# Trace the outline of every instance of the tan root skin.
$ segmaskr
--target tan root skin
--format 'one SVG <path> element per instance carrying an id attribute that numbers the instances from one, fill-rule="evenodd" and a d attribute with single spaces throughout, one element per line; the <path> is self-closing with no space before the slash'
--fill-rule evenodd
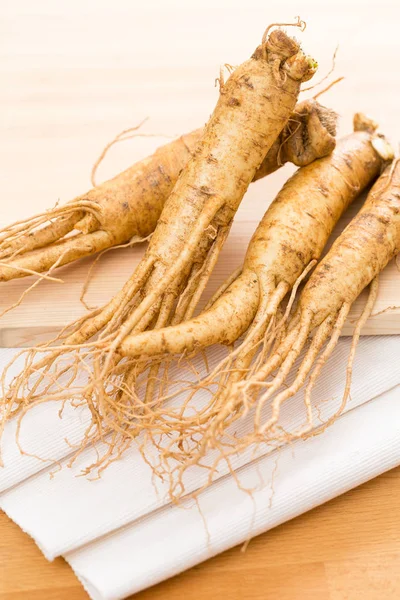
<path id="1" fill-rule="evenodd" d="M 13 410 L 53 399 L 61 400 L 68 396 L 68 389 L 56 382 L 61 370 L 72 386 L 78 373 L 85 370 L 85 363 L 92 362 L 94 373 L 87 386 L 80 390 L 75 389 L 75 396 L 90 405 L 95 431 L 89 438 L 98 435 L 105 429 L 115 426 L 117 431 L 126 428 L 126 423 L 119 423 L 119 418 L 107 389 L 111 376 L 119 366 L 118 347 L 126 335 L 165 326 L 173 321 L 178 322 L 192 315 L 198 297 L 205 285 L 245 192 L 266 155 L 286 125 L 295 108 L 301 84 L 313 75 L 316 65 L 301 51 L 298 43 L 280 30 L 272 32 L 251 58 L 238 67 L 222 86 L 218 102 L 191 158 L 182 171 L 165 205 L 143 260 L 125 285 L 105 307 L 94 311 L 79 321 L 70 325 L 59 337 L 59 348 L 49 348 L 48 344 L 31 350 L 26 355 L 26 367 L 2 396 L 6 404 L 3 423 Z M 180 301 L 194 285 L 193 299 L 182 310 Z M 65 354 L 73 362 L 62 367 Z M 35 355 L 43 351 L 43 358 L 35 363 Z"/>
<path id="2" fill-rule="evenodd" d="M 252 378 L 259 381 L 268 376 L 277 366 L 282 366 L 275 379 L 294 362 L 298 355 L 290 356 L 291 350 L 289 342 L 291 338 L 300 340 L 298 353 L 304 345 L 308 336 L 314 329 L 322 330 L 329 321 L 332 325 L 326 328 L 326 333 L 318 351 L 322 348 L 323 343 L 330 338 L 334 323 L 340 322 L 342 327 L 345 319 L 340 317 L 347 314 L 352 304 L 362 291 L 366 287 L 373 281 L 392 258 L 398 254 L 400 247 L 400 164 L 398 160 L 394 164 L 388 167 L 372 188 L 363 207 L 335 242 L 329 252 L 320 263 L 307 283 L 300 297 L 297 315 L 293 317 L 298 323 L 283 341 L 277 350 Z M 308 366 L 307 375 L 315 361 L 307 360 L 307 355 L 303 362 Z M 337 328 L 336 339 L 341 331 Z M 374 306 L 369 306 L 369 315 Z M 366 315 L 359 317 L 365 320 Z"/>
<path id="3" fill-rule="evenodd" d="M 30 274 L 20 269 L 29 269 L 39 273 L 49 270 L 59 259 L 58 266 L 67 264 L 105 249 L 137 239 L 144 239 L 154 231 L 166 200 L 170 194 L 181 172 L 194 152 L 204 130 L 198 129 L 161 147 L 152 155 L 135 164 L 112 179 L 101 184 L 71 202 L 75 208 L 67 216 L 61 217 L 39 230 L 33 221 L 27 220 L 24 235 L 14 240 L 11 236 L 13 229 L 0 245 L 0 256 L 3 262 L 8 261 L 13 267 L 0 266 L 0 281 L 5 281 Z M 286 126 L 267 154 L 255 175 L 255 181 L 273 172 L 287 162 L 301 166 L 330 153 L 335 145 L 335 114 L 314 100 L 306 100 L 297 105 Z M 82 233 L 69 240 L 63 238 L 73 230 Z M 92 212 L 85 211 L 85 202 L 92 202 Z M 44 223 L 53 217 L 51 209 L 45 216 Z M 64 208 L 68 211 L 68 203 Z"/>
<path id="4" fill-rule="evenodd" d="M 391 259 L 400 252 L 400 162 L 397 158 L 393 165 L 388 166 L 371 190 L 362 209 L 350 223 L 312 274 L 300 297 L 298 309 L 292 318 L 288 332 L 266 361 L 248 379 L 233 386 L 228 403 L 222 407 L 211 428 L 206 446 L 220 448 L 220 458 L 227 455 L 221 441 L 227 426 L 239 418 L 242 412 L 244 399 L 255 406 L 255 431 L 237 440 L 236 452 L 247 448 L 256 442 L 287 441 L 320 433 L 338 417 L 343 410 L 350 394 L 353 362 L 362 327 L 372 312 L 378 289 L 378 276 Z M 334 350 L 347 315 L 353 302 L 369 284 L 369 298 L 356 324 L 349 355 L 343 397 L 338 410 L 321 426 L 315 426 L 311 398 L 312 390 L 324 366 Z M 295 432 L 280 432 L 277 428 L 282 405 L 291 399 L 303 386 L 307 419 L 303 427 Z M 291 386 L 286 385 L 287 377 L 313 331 L 313 336 Z M 269 418 L 264 417 L 264 410 L 270 405 Z M 261 384 L 275 372 L 271 380 Z"/>
<path id="5" fill-rule="evenodd" d="M 305 287 L 300 300 L 300 308 L 307 307 L 313 314 L 311 327 L 319 325 L 329 314 L 335 314 L 340 306 L 345 303 L 352 304 L 364 288 L 381 272 L 391 259 L 399 253 L 400 249 L 400 163 L 397 163 L 392 171 L 389 166 L 372 188 L 364 205 L 333 245 L 330 251 L 317 267 L 312 277 Z M 387 183 L 390 175 L 390 185 Z"/>
<path id="6" fill-rule="evenodd" d="M 160 272 L 156 274 L 156 279 L 160 279 L 165 271 L 163 264 L 171 264 L 179 257 L 182 245 L 176 240 L 185 239 L 202 212 L 214 206 L 216 210 L 210 221 L 217 228 L 226 227 L 230 224 L 244 194 L 262 160 L 281 132 L 294 108 L 301 81 L 308 78 L 310 73 L 308 62 L 294 41 L 278 30 L 272 33 L 267 44 L 268 60 L 263 59 L 261 47 L 256 51 L 255 57 L 239 66 L 224 85 L 217 105 L 194 155 L 179 179 L 166 204 L 148 249 L 148 255 L 156 257 Z M 278 89 L 272 68 L 275 64 L 277 51 L 281 61 L 290 57 L 293 64 L 287 67 L 284 61 L 282 69 L 286 77 Z M 294 72 L 296 79 L 291 78 Z"/>
<path id="7" fill-rule="evenodd" d="M 288 123 L 269 151 L 263 162 L 257 171 L 254 179 L 257 180 L 269 174 L 287 162 L 290 162 L 297 166 L 304 166 L 319 158 L 329 155 L 335 147 L 336 123 L 336 116 L 334 112 L 322 106 L 315 99 L 301 101 L 297 106 Z"/>
<path id="8" fill-rule="evenodd" d="M 355 198 L 378 174 L 382 165 L 382 160 L 371 143 L 375 136 L 373 132 L 357 131 L 340 140 L 332 154 L 298 170 L 284 186 L 265 214 L 250 242 L 241 274 L 212 307 L 194 319 L 177 326 L 127 337 L 121 344 L 121 354 L 135 356 L 168 353 L 180 353 L 216 343 L 231 344 L 247 330 L 254 318 L 260 302 L 260 287 L 266 281 L 268 288 L 265 292 L 270 293 L 281 283 L 286 284 L 286 291 L 290 290 L 299 276 L 310 262 L 319 258 L 333 228 L 344 211 Z"/>
<path id="9" fill-rule="evenodd" d="M 135 327 L 148 310 L 155 310 L 155 301 L 166 300 L 160 296 L 170 288 L 170 293 L 184 285 L 188 275 L 186 271 L 200 253 L 202 261 L 219 235 L 227 231 L 246 190 L 263 159 L 284 127 L 293 111 L 302 80 L 308 79 L 312 73 L 309 62 L 294 41 L 278 29 L 272 33 L 266 45 L 267 59 L 262 56 L 264 50 L 260 47 L 256 52 L 255 56 L 238 67 L 222 87 L 217 105 L 192 158 L 184 169 L 167 201 L 142 263 L 151 265 L 146 271 L 148 277 L 144 291 L 144 298 L 137 309 L 126 319 L 118 334 L 120 340 Z M 121 302 L 117 296 L 110 305 Z M 280 66 L 278 72 L 274 71 L 278 60 Z M 208 229 L 212 237 L 205 235 Z"/>
<path id="10" fill-rule="evenodd" d="M 141 427 L 150 431 L 152 441 L 157 433 L 166 435 L 167 445 L 157 445 L 160 459 L 156 472 L 162 476 L 171 476 L 173 497 L 184 493 L 181 476 L 188 467 L 202 462 L 211 448 L 217 451 L 217 457 L 211 467 L 207 484 L 211 482 L 220 462 L 258 442 L 290 440 L 294 435 L 275 431 L 281 404 L 295 394 L 304 383 L 325 342 L 329 342 L 313 373 L 314 377 L 306 393 L 307 425 L 299 435 L 306 435 L 312 429 L 311 391 L 320 370 L 334 348 L 352 301 L 399 250 L 400 195 L 398 191 L 400 168 L 388 176 L 388 170 L 376 183 L 363 210 L 338 240 L 307 283 L 296 311 L 276 344 L 261 364 L 258 357 L 250 368 L 254 354 L 250 342 L 261 342 L 269 320 L 275 318 L 279 299 L 295 285 L 306 266 L 319 257 L 336 222 L 353 199 L 378 176 L 386 159 L 392 158 L 391 150 L 384 138 L 374 132 L 375 124 L 361 115 L 356 115 L 354 133 L 338 141 L 333 154 L 300 169 L 285 185 L 270 207 L 251 240 L 241 273 L 203 314 L 181 325 L 125 338 L 121 346 L 122 353 L 134 355 L 185 351 L 218 342 L 231 343 L 249 328 L 242 344 L 191 391 L 183 406 L 172 408 L 161 400 L 146 408 L 148 421 L 141 419 Z M 234 423 L 252 407 L 256 407 L 254 432 L 241 438 L 224 437 Z M 198 413 L 189 408 L 195 391 L 211 384 L 215 378 L 219 385 L 208 404 Z M 286 379 L 310 332 L 316 326 L 317 330 L 294 384 L 287 388 Z M 374 284 L 366 307 L 357 325 L 351 355 L 352 359 L 362 325 L 372 310 L 377 288 Z M 268 420 L 263 420 L 263 408 L 271 398 L 273 412 Z M 278 373 L 271 381 L 263 382 L 278 368 Z"/>

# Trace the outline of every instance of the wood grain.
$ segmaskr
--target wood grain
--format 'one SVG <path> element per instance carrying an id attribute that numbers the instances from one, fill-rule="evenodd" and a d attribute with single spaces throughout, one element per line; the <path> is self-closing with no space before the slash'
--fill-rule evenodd
<path id="1" fill-rule="evenodd" d="M 281 5 L 251 0 L 247 11 L 237 2 L 207 2 L 175 0 L 166 4 L 152 0 L 145 5 L 118 0 L 113 6 L 103 0 L 93 4 L 72 0 L 65 5 L 39 0 L 32 12 L 28 0 L 20 0 L 8 10 L 0 24 L 3 40 L 0 68 L 4 93 L 0 99 L 0 109 L 4 116 L 0 139 L 0 159 L 3 169 L 1 184 L 0 223 L 6 224 L 53 206 L 57 199 L 64 202 L 88 189 L 91 167 L 103 147 L 119 131 L 140 122 L 146 116 L 150 117 L 142 132 L 172 135 L 192 130 L 206 121 L 219 93 L 213 85 L 220 63 L 236 64 L 249 54 L 258 41 L 264 23 L 293 19 L 299 8 L 294 0 L 285 3 L 283 14 Z M 319 59 L 321 73 L 316 80 L 329 70 L 335 45 L 340 43 L 335 75 L 344 75 L 347 79 L 321 98 L 340 113 L 340 133 L 350 132 L 353 112 L 362 110 L 372 115 L 393 140 L 400 139 L 400 125 L 395 91 L 397 67 L 395 47 L 400 45 L 388 9 L 368 20 L 363 3 L 363 16 L 340 0 L 334 14 L 329 14 L 329 35 L 321 33 L 326 29 L 326 11 L 318 0 L 307 0 L 301 5 L 309 26 L 302 36 L 303 45 Z M 86 312 L 79 298 L 90 262 L 86 260 L 59 270 L 64 284 L 43 282 L 33 290 L 21 305 L 0 318 L 0 345 L 5 346 L 28 346 L 49 338 L 64 325 Z M 241 261 L 251 235 L 267 207 L 294 168 L 287 167 L 251 186 L 238 213 L 232 234 L 206 293 L 206 298 Z M 93 280 L 88 298 L 91 304 L 101 305 L 114 295 L 130 275 L 143 252 L 143 247 L 130 250 L 111 252 L 103 258 Z M 99 178 L 108 178 L 152 151 L 166 139 L 160 137 L 138 137 L 113 148 L 100 170 Z M 393 264 L 382 275 L 376 311 L 400 304 L 400 275 Z M 400 307 L 369 319 L 363 334 L 400 334 Z M 1 284 L 0 313 L 15 303 L 34 279 L 28 278 Z M 364 301 L 363 296 L 354 307 L 343 334 L 349 334 Z M 372 21 L 375 31 L 385 31 L 380 44 L 371 47 L 369 29 Z M 346 20 L 341 18 L 340 5 L 346 10 Z M 212 7 L 213 19 L 209 19 L 207 6 Z M 247 17 L 246 28 L 241 27 L 242 20 Z"/>
<path id="2" fill-rule="evenodd" d="M 224 553 L 176 577 L 136 595 L 135 600 L 174 600 L 181 597 L 190 600 L 204 600 L 212 598 L 223 598 L 227 600 L 373 600 L 397 600 L 400 596 L 400 513 L 398 509 L 398 500 L 400 493 L 400 471 L 399 467 L 320 507 L 252 540 L 245 554 L 238 547 Z M 49 564 L 30 538 L 3 514 L 0 517 L 0 600 L 85 600 L 87 596 L 69 566 L 60 558 Z"/>
<path id="3" fill-rule="evenodd" d="M 236 64 L 251 52 L 264 27 L 271 22 L 292 20 L 300 5 L 294 0 L 278 1 L 240 0 L 149 0 L 145 3 L 134 0 L 71 0 L 67 2 L 16 0 L 0 6 L 0 72 L 2 85 L 0 139 L 0 223 L 6 224 L 52 206 L 59 199 L 62 203 L 90 188 L 89 173 L 101 149 L 119 131 L 151 117 L 143 131 L 171 135 L 189 131 L 206 121 L 217 96 L 212 84 L 222 63 Z M 234 549 L 135 597 L 141 600 L 186 598 L 198 600 L 219 597 L 229 600 L 314 600 L 397 600 L 400 596 L 400 515 L 398 508 L 400 469 L 395 470 L 252 541 L 245 555 Z M 375 118 L 394 141 L 400 140 L 398 59 L 400 48 L 398 4 L 390 0 L 375 2 L 367 0 L 336 0 L 334 10 L 319 0 L 301 0 L 301 15 L 309 24 L 302 38 L 303 46 L 319 60 L 321 74 L 328 72 L 335 46 L 340 44 L 335 73 L 347 79 L 322 98 L 340 114 L 340 134 L 350 131 L 353 111 L 362 110 Z M 88 597 L 62 558 L 48 564 L 32 541 L 2 514 L 0 518 L 0 600 L 80 600 Z M 4 316 L 0 323 L 0 345 L 27 345 L 51 333 L 82 311 L 78 298 L 89 262 L 84 260 L 78 265 L 60 270 L 64 285 L 41 283 L 20 308 Z M 240 209 L 234 229 L 209 290 L 239 262 L 252 230 L 292 169 L 287 167 L 263 181 L 252 185 Z M 132 271 L 143 248 L 107 254 L 99 265 L 95 282 L 87 297 L 91 303 L 106 301 Z M 152 151 L 165 140 L 161 138 L 138 138 L 113 148 L 98 176 L 105 180 Z M 399 303 L 400 275 L 392 264 L 382 275 L 377 310 Z M 389 312 L 370 321 L 364 333 L 398 333 L 399 312 Z M 14 303 L 29 279 L 2 286 L 0 310 Z"/>
<path id="4" fill-rule="evenodd" d="M 79 299 L 93 259 L 89 258 L 57 270 L 56 275 L 64 280 L 62 284 L 44 281 L 35 288 L 21 305 L 4 315 L 0 321 L 0 347 L 24 347 L 50 339 L 67 323 L 85 314 L 86 309 Z M 144 253 L 145 243 L 135 247 L 111 250 L 102 256 L 94 270 L 90 285 L 85 298 L 90 306 L 100 306 L 106 303 L 130 276 Z M 400 334 L 400 273 L 395 261 L 392 261 L 380 275 L 379 292 L 374 311 L 379 314 L 370 318 L 363 328 L 363 335 Z M 234 225 L 201 302 L 200 307 L 204 305 L 218 287 L 242 261 L 249 241 L 256 226 L 256 222 L 239 219 Z M 27 278 L 8 282 L 2 284 L 4 292 L 0 297 L 0 312 L 17 301 L 27 286 L 27 280 L 33 278 Z M 341 335 L 348 335 L 352 333 L 354 324 L 361 312 L 368 292 L 364 291 L 353 305 Z M 349 209 L 335 229 L 329 246 L 363 203 L 364 195 Z"/>

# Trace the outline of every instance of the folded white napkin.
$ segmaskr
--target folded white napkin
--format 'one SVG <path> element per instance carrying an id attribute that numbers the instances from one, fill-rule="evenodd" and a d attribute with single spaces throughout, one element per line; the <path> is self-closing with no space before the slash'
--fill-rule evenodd
<path id="1" fill-rule="evenodd" d="M 240 491 L 232 477 L 226 477 L 201 494 L 199 502 L 202 517 L 196 505 L 191 508 L 166 507 L 115 533 L 65 556 L 93 600 L 117 600 L 155 584 L 195 565 L 249 538 L 272 528 L 400 464 L 400 386 L 392 390 L 341 417 L 325 434 L 283 449 L 277 454 L 258 460 L 258 472 L 253 463 L 240 469 L 240 481 L 247 487 L 259 486 L 251 499 L 247 493 Z M 269 483 L 260 487 L 259 472 L 268 483 L 273 479 L 273 493 Z"/>
<path id="2" fill-rule="evenodd" d="M 172 575 L 255 534 L 310 508 L 399 463 L 399 448 L 381 445 L 386 435 L 389 442 L 398 418 L 396 411 L 381 410 L 381 399 L 359 408 L 365 403 L 400 383 L 400 340 L 398 336 L 361 338 L 354 367 L 352 394 L 345 410 L 353 410 L 326 433 L 305 443 L 297 443 L 294 459 L 291 448 L 279 449 L 279 466 L 274 486 L 276 490 L 272 510 L 268 509 L 271 468 L 276 463 L 275 453 L 242 470 L 242 476 L 251 483 L 261 472 L 266 483 L 257 494 L 257 505 L 264 508 L 254 514 L 254 505 L 247 495 L 235 490 L 235 484 L 222 468 L 219 481 L 199 497 L 211 537 L 211 545 L 207 544 L 204 525 L 196 506 L 186 510 L 168 506 L 167 488 L 159 483 L 155 489 L 150 470 L 134 447 L 104 472 L 102 479 L 93 482 L 77 476 L 94 458 L 93 450 L 85 451 L 71 469 L 64 468 L 50 480 L 49 473 L 55 467 L 31 457 L 20 455 L 14 441 L 15 426 L 11 425 L 6 430 L 3 445 L 4 469 L 0 471 L 0 507 L 35 539 L 48 559 L 64 553 L 94 598 L 120 598 Z M 62 459 L 72 451 L 65 438 L 76 443 L 82 435 L 88 416 L 85 411 L 67 411 L 61 421 L 56 414 L 58 406 L 43 404 L 26 416 L 21 433 L 23 448 L 44 458 Z M 320 403 L 321 418 L 325 419 L 335 412 L 340 402 L 350 340 L 343 337 L 315 389 L 314 401 Z M 304 421 L 303 394 L 298 394 L 284 409 L 282 416 L 284 427 L 296 427 Z M 185 480 L 187 491 L 195 490 L 204 482 L 205 472 L 194 467 Z M 231 461 L 238 469 L 252 459 L 249 453 Z M 353 460 L 355 438 L 360 451 L 358 459 L 363 468 L 360 472 Z M 382 448 L 387 452 L 379 469 L 375 460 Z M 380 438 L 370 442 L 371 430 L 378 427 Z M 221 356 L 220 350 L 212 350 L 211 362 Z M 10 351 L 2 350 L 0 361 L 8 360 Z M 344 423 L 358 421 L 353 433 Z M 293 495 L 288 495 L 290 481 L 296 482 Z M 395 404 L 391 395 L 385 401 L 390 408 Z M 249 530 L 254 515 L 254 531 Z M 282 492 L 278 484 L 282 480 Z"/>

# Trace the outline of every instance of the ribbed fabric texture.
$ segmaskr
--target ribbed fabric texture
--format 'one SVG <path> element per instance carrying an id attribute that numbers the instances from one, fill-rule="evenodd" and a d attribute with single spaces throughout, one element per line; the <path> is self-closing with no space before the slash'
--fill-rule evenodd
<path id="1" fill-rule="evenodd" d="M 258 487 L 252 499 L 238 488 L 236 482 L 221 467 L 218 481 L 200 495 L 200 505 L 210 537 L 208 541 L 203 519 L 196 505 L 185 509 L 168 504 L 167 487 L 159 483 L 155 489 L 150 470 L 135 448 L 131 448 L 122 459 L 112 464 L 98 481 L 89 481 L 83 477 L 76 477 L 95 455 L 91 450 L 85 451 L 70 469 L 65 467 L 71 450 L 65 439 L 75 443 L 79 441 L 89 417 L 84 410 L 67 410 L 62 420 L 58 419 L 56 405 L 43 404 L 26 416 L 20 436 L 24 449 L 43 458 L 61 460 L 64 467 L 51 479 L 48 473 L 56 469 L 32 457 L 20 455 L 14 441 L 15 425 L 11 424 L 6 430 L 2 445 L 5 468 L 0 471 L 0 507 L 33 538 L 48 559 L 64 554 L 92 598 L 104 600 L 122 598 L 175 574 L 199 562 L 328 500 L 400 463 L 400 388 L 394 387 L 400 384 L 400 340 L 398 336 L 361 338 L 354 367 L 351 398 L 346 407 L 347 413 L 322 435 L 275 451 L 254 461 L 250 452 L 232 460 L 245 487 Z M 325 420 L 337 410 L 342 396 L 349 341 L 343 338 L 324 370 L 313 394 L 313 401 L 320 404 L 321 418 Z M 299 393 L 283 408 L 281 424 L 293 429 L 304 422 L 303 394 Z M 187 491 L 193 491 L 203 484 L 206 471 L 192 468 L 185 481 Z M 10 359 L 11 351 L 1 350 L 0 366 Z M 222 356 L 216 349 L 210 356 L 211 363 Z M 243 433 L 251 424 L 244 422 L 236 430 Z M 271 480 L 274 471 L 274 492 L 271 496 Z"/>

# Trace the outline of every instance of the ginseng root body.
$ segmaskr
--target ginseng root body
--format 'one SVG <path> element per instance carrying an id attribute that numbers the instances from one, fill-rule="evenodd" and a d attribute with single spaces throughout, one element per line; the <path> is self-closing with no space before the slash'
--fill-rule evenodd
<path id="1" fill-rule="evenodd" d="M 26 366 L 5 394 L 10 412 L 16 406 L 65 397 L 72 393 L 57 381 L 60 372 L 70 374 L 69 386 L 89 360 L 92 365 L 94 374 L 88 385 L 74 395 L 79 395 L 90 405 L 95 422 L 106 428 L 115 416 L 114 406 L 108 400 L 107 390 L 110 376 L 120 361 L 119 346 L 127 335 L 160 328 L 190 317 L 212 270 L 244 194 L 265 157 L 287 124 L 295 108 L 301 84 L 312 76 L 315 70 L 315 63 L 301 51 L 298 43 L 278 28 L 265 37 L 251 58 L 237 68 L 221 87 L 219 100 L 190 159 L 182 171 L 165 205 L 144 257 L 129 280 L 108 304 L 67 327 L 59 337 L 61 346 L 50 348 L 48 344 L 28 351 Z M 38 351 L 44 352 L 43 359 L 33 360 Z M 65 355 L 71 355 L 71 364 L 65 367 Z"/>
<path id="2" fill-rule="evenodd" d="M 358 113 L 354 120 L 354 132 L 338 141 L 333 154 L 298 170 L 284 186 L 265 214 L 249 245 L 242 269 L 230 277 L 205 310 L 196 317 L 177 325 L 126 337 L 121 343 L 120 351 L 133 367 L 137 361 L 159 361 L 172 353 L 185 355 L 215 343 L 232 346 L 241 335 L 245 334 L 241 343 L 198 384 L 194 385 L 183 402 L 172 404 L 164 401 L 169 395 L 160 396 L 156 402 L 147 397 L 145 407 L 138 401 L 133 386 L 134 378 L 125 381 L 125 395 L 119 393 L 118 373 L 115 387 L 120 413 L 120 424 L 127 426 L 130 419 L 133 432 L 148 428 L 152 439 L 163 433 L 169 442 L 158 449 L 162 460 L 186 466 L 201 461 L 209 449 L 217 445 L 227 428 L 250 408 L 246 394 L 243 402 L 243 389 L 262 390 L 262 366 L 273 344 L 280 358 L 279 336 L 283 336 L 299 283 L 318 261 L 336 223 L 349 205 L 380 173 L 386 161 L 392 158 L 392 149 L 383 137 L 375 132 L 376 124 Z M 297 356 L 295 349 L 308 338 L 299 324 L 296 329 L 292 318 L 288 326 L 291 332 L 288 343 L 284 347 L 290 356 Z M 314 313 L 328 301 L 338 304 L 333 291 L 336 270 L 327 268 L 327 277 L 332 273 L 330 285 L 325 287 L 325 303 L 316 294 L 313 306 Z M 195 397 L 198 391 L 211 386 L 214 390 L 208 404 L 198 411 Z M 301 298 L 310 287 L 313 295 L 313 284 L 321 270 L 318 266 Z M 132 406 L 135 398 L 140 426 L 138 430 Z M 282 303 L 289 293 L 290 297 L 286 309 Z M 173 468 L 167 465 L 164 475 Z"/>
<path id="3" fill-rule="evenodd" d="M 233 452 L 240 452 L 256 443 L 265 442 L 274 444 L 321 433 L 342 413 L 350 394 L 353 362 L 362 327 L 372 312 L 378 289 L 378 275 L 400 251 L 400 163 L 397 159 L 392 165 L 388 166 L 371 190 L 363 207 L 335 242 L 330 250 L 317 266 L 301 293 L 297 308 L 288 323 L 286 330 L 267 358 L 258 362 L 245 379 L 233 385 L 226 403 L 220 409 L 207 435 L 207 447 L 220 450 L 216 464 Z M 312 392 L 324 366 L 333 352 L 352 304 L 364 289 L 370 287 L 368 299 L 362 312 L 355 325 L 345 377 L 344 390 L 339 409 L 322 425 L 316 426 L 313 415 Z M 295 432 L 284 431 L 278 426 L 282 406 L 304 387 L 305 424 Z M 254 430 L 238 439 L 234 449 L 225 447 L 224 435 L 230 425 L 249 412 L 252 407 L 254 411 Z M 288 386 L 288 378 L 295 363 L 302 351 L 306 351 L 292 382 Z"/>
<path id="4" fill-rule="evenodd" d="M 20 222 L 15 223 L 0 230 L 0 282 L 45 272 L 114 246 L 143 240 L 154 231 L 163 208 L 181 172 L 194 152 L 204 130 L 198 129 L 161 147 L 152 155 L 138 162 L 112 179 L 97 186 L 85 194 L 64 205 Z M 306 100 L 297 105 L 288 122 L 270 149 L 254 176 L 257 180 L 273 172 L 287 162 L 301 166 L 330 153 L 335 145 L 335 114 L 314 100 Z"/>
<path id="5" fill-rule="evenodd" d="M 318 260 L 333 228 L 342 214 L 359 193 L 378 176 L 384 160 L 374 146 L 381 139 L 374 133 L 375 125 L 364 116 L 357 115 L 355 121 L 355 132 L 339 140 L 332 154 L 298 170 L 284 186 L 265 214 L 250 242 L 242 269 L 238 275 L 224 284 L 226 288 L 206 310 L 198 316 L 181 324 L 126 337 L 121 344 L 120 351 L 125 356 L 148 356 L 166 353 L 175 354 L 192 351 L 216 343 L 231 345 L 244 333 L 253 322 L 258 311 L 257 321 L 262 320 L 264 325 L 258 327 L 258 337 L 263 336 L 271 315 L 275 315 L 280 303 L 312 261 Z"/>
<path id="6" fill-rule="evenodd" d="M 352 362 L 362 326 L 371 314 L 377 292 L 379 274 L 391 259 L 399 253 L 400 247 L 400 164 L 398 160 L 388 167 L 371 190 L 363 207 L 335 242 L 330 250 L 317 267 L 307 283 L 300 297 L 297 309 L 289 324 L 288 332 L 266 362 L 255 371 L 246 383 L 249 388 L 258 381 L 264 381 L 277 369 L 276 374 L 269 383 L 269 389 L 257 400 L 256 421 L 256 431 L 263 435 L 277 424 L 281 404 L 290 398 L 308 381 L 306 389 L 306 405 L 310 408 L 311 391 L 323 366 L 333 351 L 352 304 L 366 287 L 370 285 L 370 295 L 363 311 L 355 327 L 348 368 L 343 403 L 347 400 L 350 390 Z M 285 383 L 288 373 L 304 347 L 311 332 L 314 335 L 294 381 L 287 389 L 275 395 L 279 388 Z M 272 414 L 269 420 L 261 424 L 262 405 L 272 397 Z M 321 356 L 316 359 L 326 343 Z"/>

